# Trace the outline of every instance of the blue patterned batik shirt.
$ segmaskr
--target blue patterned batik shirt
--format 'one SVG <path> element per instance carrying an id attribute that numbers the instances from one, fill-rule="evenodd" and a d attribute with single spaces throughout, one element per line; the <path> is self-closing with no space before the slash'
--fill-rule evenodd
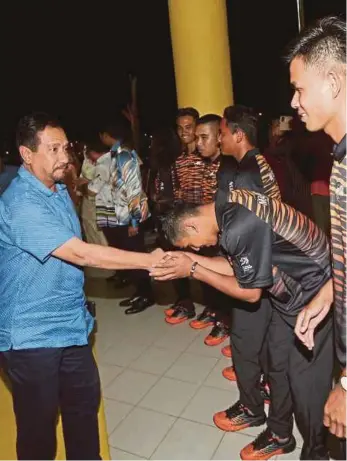
<path id="1" fill-rule="evenodd" d="M 92 192 L 96 194 L 96 209 L 97 223 L 99 228 L 108 227 L 129 226 L 138 227 L 139 223 L 143 222 L 150 216 L 147 197 L 143 190 L 139 159 L 135 151 L 132 151 L 117 142 L 112 148 L 110 152 L 99 158 L 96 164 L 95 177 L 93 181 L 88 185 L 88 189 Z"/>
<path id="2" fill-rule="evenodd" d="M 87 344 L 89 335 L 93 327 L 93 319 L 85 307 L 84 284 L 83 269 L 52 256 L 52 252 L 74 237 L 81 238 L 80 224 L 72 202 L 64 185 L 57 185 L 57 189 L 54 193 L 22 166 L 16 177 L 0 198 L 0 350 L 63 347 Z"/>

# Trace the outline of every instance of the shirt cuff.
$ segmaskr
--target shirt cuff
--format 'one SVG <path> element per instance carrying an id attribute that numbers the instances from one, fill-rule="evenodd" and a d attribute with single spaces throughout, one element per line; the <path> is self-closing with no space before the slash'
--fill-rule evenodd
<path id="1" fill-rule="evenodd" d="M 131 221 L 131 226 L 135 228 L 138 228 L 139 226 L 139 221 L 136 219 L 132 218 Z"/>

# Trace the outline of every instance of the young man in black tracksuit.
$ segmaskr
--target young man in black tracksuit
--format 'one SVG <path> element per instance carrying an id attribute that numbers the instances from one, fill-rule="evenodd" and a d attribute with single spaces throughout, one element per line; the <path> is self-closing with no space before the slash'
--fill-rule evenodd
<path id="1" fill-rule="evenodd" d="M 240 394 L 240 398 L 237 404 L 238 411 L 236 417 L 227 411 L 222 427 L 217 421 L 217 425 L 225 430 L 239 430 L 248 425 L 246 412 L 241 409 L 247 408 L 256 414 L 263 410 L 264 402 L 264 397 L 267 398 L 265 386 L 261 379 L 262 372 L 267 373 L 267 354 L 265 338 L 272 314 L 272 310 L 268 298 L 265 294 L 258 303 L 252 304 L 229 298 L 229 304 L 231 315 L 230 335 L 232 349 L 233 367 L 227 367 L 222 373 L 228 380 L 237 381 Z M 280 192 L 274 174 L 264 158 L 255 146 L 257 142 L 257 119 L 252 110 L 246 107 L 237 105 L 225 108 L 223 119 L 221 123 L 221 147 L 223 155 L 220 168 L 217 176 L 218 186 L 216 201 L 221 204 L 227 202 L 230 192 L 237 189 L 245 189 L 261 193 L 273 198 L 280 199 Z M 236 418 L 240 425 L 235 424 Z M 207 315 L 205 321 L 210 321 Z"/>

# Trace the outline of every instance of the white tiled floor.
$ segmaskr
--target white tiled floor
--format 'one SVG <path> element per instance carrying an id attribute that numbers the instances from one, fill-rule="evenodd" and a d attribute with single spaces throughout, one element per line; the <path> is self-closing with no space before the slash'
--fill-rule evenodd
<path id="1" fill-rule="evenodd" d="M 112 459 L 222 459 L 239 459 L 239 452 L 263 428 L 254 428 L 236 433 L 224 433 L 213 425 L 213 414 L 228 407 L 238 399 L 237 384 L 228 382 L 221 374 L 222 369 L 229 364 L 229 360 L 221 355 L 222 346 L 210 347 L 203 345 L 203 339 L 209 330 L 195 331 L 186 324 L 171 327 L 164 322 L 164 309 L 170 296 L 171 285 L 161 285 L 158 295 L 162 305 L 154 306 L 142 313 L 131 316 L 124 315 L 124 308 L 119 307 L 119 301 L 130 292 L 115 291 L 105 279 L 94 275 L 88 279 L 86 290 L 88 297 L 96 301 L 98 323 L 96 337 L 96 346 L 104 399 L 110 447 Z M 299 450 L 289 456 L 278 459 L 299 459 Z M 297 444 L 301 447 L 301 437 Z"/>

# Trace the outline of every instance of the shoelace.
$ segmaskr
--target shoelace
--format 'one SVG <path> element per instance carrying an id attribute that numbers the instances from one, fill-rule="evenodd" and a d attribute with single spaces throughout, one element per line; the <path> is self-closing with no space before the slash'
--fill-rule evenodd
<path id="1" fill-rule="evenodd" d="M 206 310 L 205 312 L 205 310 L 197 317 L 198 318 L 196 319 L 201 321 L 209 317 L 213 317 L 216 315 L 211 312 L 212 311 Z"/>
<path id="2" fill-rule="evenodd" d="M 225 412 L 228 419 L 232 419 L 234 417 L 239 415 L 244 412 L 245 412 L 246 407 L 238 401 L 232 406 L 227 409 L 226 412 Z"/>
<path id="3" fill-rule="evenodd" d="M 213 327 L 209 336 L 216 337 L 220 335 L 223 336 L 221 335 L 227 334 L 226 330 L 224 326 L 224 325 L 219 322 L 218 321 L 214 327 Z"/>
<path id="4" fill-rule="evenodd" d="M 260 433 L 258 437 L 254 440 L 253 445 L 256 450 L 260 450 L 264 448 L 271 443 L 275 441 L 276 441 L 272 434 L 272 433 L 268 427 L 267 429 Z"/>
<path id="5" fill-rule="evenodd" d="M 178 316 L 180 314 L 185 314 L 190 312 L 190 309 L 182 305 L 178 304 L 177 304 L 173 307 L 175 310 L 173 316 Z"/>

